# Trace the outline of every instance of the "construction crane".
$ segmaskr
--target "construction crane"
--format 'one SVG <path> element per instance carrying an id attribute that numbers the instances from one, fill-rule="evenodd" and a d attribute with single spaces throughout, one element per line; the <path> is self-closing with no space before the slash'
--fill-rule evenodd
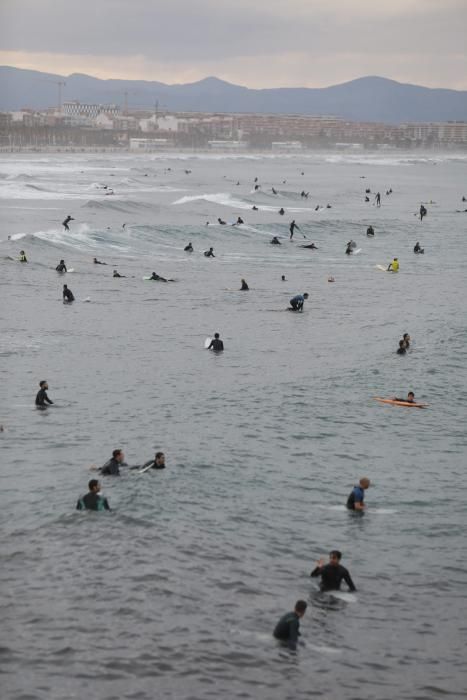
<path id="1" fill-rule="evenodd" d="M 58 111 L 61 112 L 62 104 L 62 89 L 66 84 L 66 82 L 61 80 L 57 81 L 49 79 L 38 79 L 44 82 L 54 83 L 58 88 Z"/>

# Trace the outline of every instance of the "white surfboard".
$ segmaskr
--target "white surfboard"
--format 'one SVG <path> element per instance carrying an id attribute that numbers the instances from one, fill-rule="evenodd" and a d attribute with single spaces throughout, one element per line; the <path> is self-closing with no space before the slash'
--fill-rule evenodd
<path id="1" fill-rule="evenodd" d="M 355 249 L 352 254 L 355 255 L 359 254 L 360 253 L 362 249 L 360 248 L 356 249 Z"/>
<path id="2" fill-rule="evenodd" d="M 73 273 L 75 272 L 74 268 L 68 268 L 67 271 L 69 273 Z"/>
<path id="3" fill-rule="evenodd" d="M 381 265 L 375 265 L 376 269 L 378 269 L 382 271 L 388 271 L 386 266 Z"/>
<path id="4" fill-rule="evenodd" d="M 208 337 L 204 342 L 204 348 L 207 349 L 208 349 L 210 344 L 211 344 L 212 338 Z"/>
<path id="5" fill-rule="evenodd" d="M 138 474 L 142 474 L 146 472 L 152 468 L 153 467 L 153 463 L 152 463 L 146 467 L 144 467 L 138 470 L 137 472 Z"/>

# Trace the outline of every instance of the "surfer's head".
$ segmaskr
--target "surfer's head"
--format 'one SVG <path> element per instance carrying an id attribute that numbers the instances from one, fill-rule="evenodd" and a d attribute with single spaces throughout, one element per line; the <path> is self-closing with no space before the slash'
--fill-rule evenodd
<path id="1" fill-rule="evenodd" d="M 364 491 L 366 489 L 370 486 L 370 479 L 366 477 L 364 477 L 360 479 L 359 483 L 362 489 L 363 487 Z"/>

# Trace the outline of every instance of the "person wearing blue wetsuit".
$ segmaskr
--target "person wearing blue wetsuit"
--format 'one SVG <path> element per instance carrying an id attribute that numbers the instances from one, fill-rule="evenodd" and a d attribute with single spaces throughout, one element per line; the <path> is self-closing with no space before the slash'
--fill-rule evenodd
<path id="1" fill-rule="evenodd" d="M 273 632 L 274 637 L 285 645 L 291 650 L 295 650 L 298 642 L 298 638 L 300 635 L 300 620 L 304 615 L 307 608 L 307 604 L 306 601 L 298 600 L 295 605 L 294 611 L 287 613 L 280 618 Z"/>
<path id="2" fill-rule="evenodd" d="M 370 486 L 370 480 L 365 477 L 360 479 L 359 485 L 354 487 L 347 500 L 347 508 L 350 510 L 360 511 L 364 511 L 366 507 L 364 503 L 364 493 L 366 489 Z"/>
<path id="3" fill-rule="evenodd" d="M 333 590 L 340 590 L 342 579 L 346 582 L 350 591 L 355 591 L 356 589 L 348 570 L 340 564 L 342 555 L 340 551 L 334 550 L 329 553 L 329 563 L 325 565 L 324 559 L 320 559 L 317 563 L 316 567 L 310 574 L 311 577 L 321 577 L 320 588 L 322 592 Z"/>
<path id="4" fill-rule="evenodd" d="M 305 292 L 303 295 L 299 294 L 293 297 L 290 301 L 291 310 L 298 311 L 302 311 L 303 309 L 304 301 L 309 297 L 308 293 Z"/>
<path id="5" fill-rule="evenodd" d="M 100 487 L 99 480 L 93 479 L 88 482 L 89 492 L 78 500 L 76 508 L 78 510 L 88 510 L 99 511 L 110 510 L 109 504 L 106 498 L 99 495 Z"/>

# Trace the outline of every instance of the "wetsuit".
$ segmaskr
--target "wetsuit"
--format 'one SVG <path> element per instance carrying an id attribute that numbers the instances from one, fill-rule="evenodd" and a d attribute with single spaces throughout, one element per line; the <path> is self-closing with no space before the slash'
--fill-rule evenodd
<path id="1" fill-rule="evenodd" d="M 299 246 L 302 248 L 309 249 L 317 249 L 317 248 L 314 243 L 312 243 L 308 245 L 303 245 Z"/>
<path id="2" fill-rule="evenodd" d="M 187 245 L 184 249 L 184 251 L 189 252 L 193 252 L 193 247 L 190 242 L 190 244 Z"/>
<path id="3" fill-rule="evenodd" d="M 274 630 L 273 635 L 276 639 L 285 643 L 290 649 L 295 650 L 297 645 L 300 634 L 299 630 L 300 626 L 299 617 L 295 611 L 286 614 L 280 618 Z"/>
<path id="4" fill-rule="evenodd" d="M 292 221 L 289 228 L 290 234 L 290 240 L 292 240 L 295 228 L 299 229 L 298 225 L 296 225 L 295 221 Z"/>
<path id="5" fill-rule="evenodd" d="M 290 304 L 293 310 L 300 311 L 303 309 L 304 302 L 305 300 L 303 295 L 297 295 L 290 300 Z"/>
<path id="6" fill-rule="evenodd" d="M 220 352 L 224 350 L 224 345 L 222 340 L 214 338 L 215 339 L 212 339 L 208 349 L 212 349 L 215 352 Z"/>
<path id="7" fill-rule="evenodd" d="M 99 511 L 110 510 L 109 504 L 106 498 L 96 493 L 92 492 L 88 492 L 88 493 L 78 500 L 76 508 L 78 510 L 88 510 Z"/>
<path id="8" fill-rule="evenodd" d="M 215 257 L 213 251 L 211 250 L 207 251 L 205 251 L 204 254 L 205 257 Z"/>
<path id="9" fill-rule="evenodd" d="M 249 288 L 248 284 L 244 281 L 242 281 L 241 291 L 242 290 L 249 290 Z"/>
<path id="10" fill-rule="evenodd" d="M 46 389 L 42 388 L 41 388 L 37 394 L 36 396 L 35 403 L 36 406 L 43 407 L 47 404 L 53 404 L 53 400 L 52 402 L 48 397 Z"/>
<path id="11" fill-rule="evenodd" d="M 127 464 L 123 462 L 119 462 L 113 457 L 102 467 L 98 470 L 104 475 L 116 475 L 120 476 L 120 466 L 127 466 Z"/>
<path id="12" fill-rule="evenodd" d="M 425 215 L 426 217 L 427 212 L 426 208 L 422 205 L 421 204 L 420 211 L 420 220 L 422 221 L 424 217 Z"/>
<path id="13" fill-rule="evenodd" d="M 402 354 L 406 354 L 406 350 L 405 347 L 399 347 L 397 350 L 397 354 L 404 355 Z"/>
<path id="14" fill-rule="evenodd" d="M 116 271 L 114 271 L 113 276 L 115 278 L 119 278 L 123 276 L 121 275 Z"/>
<path id="15" fill-rule="evenodd" d="M 63 300 L 69 303 L 74 301 L 75 299 L 73 294 L 71 290 L 69 289 L 65 289 L 67 290 L 63 290 Z"/>
<path id="16" fill-rule="evenodd" d="M 62 223 L 62 224 L 67 231 L 69 230 L 68 223 L 73 220 L 74 220 L 71 216 L 67 216 L 65 220 Z"/>
<path id="17" fill-rule="evenodd" d="M 134 467 L 137 469 L 143 469 L 149 467 L 150 465 L 152 469 L 165 469 L 165 464 L 159 465 L 157 465 L 154 458 L 148 461 L 140 467 Z M 133 466 L 132 469 L 134 469 Z"/>
<path id="18" fill-rule="evenodd" d="M 19 261 L 22 262 L 26 262 L 26 263 L 28 262 L 25 254 L 21 254 L 23 255 L 20 255 Z"/>
<path id="19" fill-rule="evenodd" d="M 414 247 L 414 253 L 424 253 L 424 248 L 423 250 L 420 246 L 418 242 Z"/>
<path id="20" fill-rule="evenodd" d="M 372 226 L 371 226 L 367 228 L 366 235 L 369 236 L 374 236 L 374 230 Z"/>
<path id="21" fill-rule="evenodd" d="M 150 278 L 151 280 L 156 281 L 160 281 L 167 282 L 167 279 L 164 278 L 160 276 L 155 273 L 153 273 Z"/>
<path id="22" fill-rule="evenodd" d="M 364 489 L 359 486 L 355 486 L 349 496 L 347 500 L 347 508 L 351 510 L 356 510 L 355 505 L 356 502 L 363 504 L 364 500 Z"/>
<path id="23" fill-rule="evenodd" d="M 394 261 L 390 263 L 388 267 L 388 271 L 398 272 L 399 270 L 399 262 L 396 260 L 394 260 Z"/>
<path id="24" fill-rule="evenodd" d="M 67 272 L 67 269 L 65 264 L 63 263 L 59 263 L 56 268 L 56 271 L 61 272 Z"/>
<path id="25" fill-rule="evenodd" d="M 277 237 L 273 237 L 273 238 L 270 242 L 271 244 L 276 245 L 281 245 L 281 244 Z"/>
<path id="26" fill-rule="evenodd" d="M 355 586 L 347 569 L 339 564 L 330 564 L 330 563 L 321 567 L 317 567 L 311 572 L 310 577 L 316 577 L 321 576 L 320 591 L 340 590 L 342 579 L 346 582 L 351 592 L 356 590 Z"/>

